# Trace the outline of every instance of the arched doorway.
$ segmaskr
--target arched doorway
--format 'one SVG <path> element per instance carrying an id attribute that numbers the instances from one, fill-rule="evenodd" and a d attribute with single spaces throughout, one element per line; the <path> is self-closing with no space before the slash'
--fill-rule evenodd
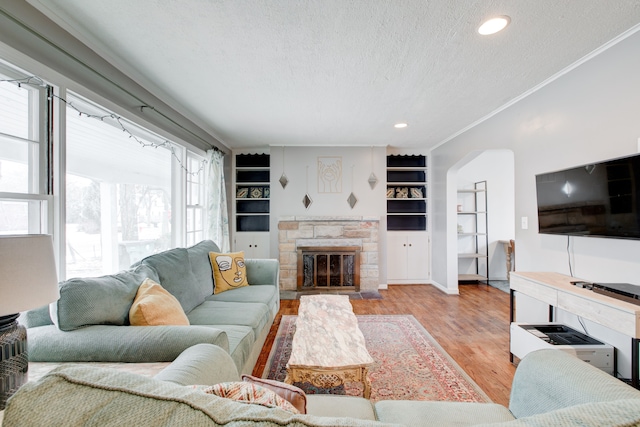
<path id="1" fill-rule="evenodd" d="M 486 212 L 488 251 L 488 271 L 490 280 L 505 281 L 507 277 L 506 257 L 502 241 L 508 241 L 515 238 L 515 202 L 514 179 L 514 153 L 510 150 L 487 150 L 472 152 L 465 156 L 447 171 L 447 225 L 447 255 L 449 268 L 447 272 L 449 284 L 458 283 L 458 275 L 470 266 L 459 263 L 458 254 L 459 242 L 457 205 L 461 203 L 457 190 L 465 188 L 473 188 L 474 182 L 486 182 L 487 207 Z"/>

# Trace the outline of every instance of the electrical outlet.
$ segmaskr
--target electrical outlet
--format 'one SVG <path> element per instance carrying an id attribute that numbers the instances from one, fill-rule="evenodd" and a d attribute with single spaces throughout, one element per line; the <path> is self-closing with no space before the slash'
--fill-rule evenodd
<path id="1" fill-rule="evenodd" d="M 522 217 L 521 218 L 521 228 L 524 230 L 528 229 L 528 217 L 524 216 Z"/>

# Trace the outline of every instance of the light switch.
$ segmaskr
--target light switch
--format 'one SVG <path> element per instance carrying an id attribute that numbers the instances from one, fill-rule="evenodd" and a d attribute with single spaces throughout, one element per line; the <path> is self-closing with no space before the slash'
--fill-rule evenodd
<path id="1" fill-rule="evenodd" d="M 521 218 L 521 228 L 524 230 L 528 229 L 528 217 L 524 216 L 522 217 Z"/>

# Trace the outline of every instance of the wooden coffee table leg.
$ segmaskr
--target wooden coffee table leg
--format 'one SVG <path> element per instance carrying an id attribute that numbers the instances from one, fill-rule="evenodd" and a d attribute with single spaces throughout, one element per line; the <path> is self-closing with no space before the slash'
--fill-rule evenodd
<path id="1" fill-rule="evenodd" d="M 371 388 L 371 384 L 368 375 L 368 368 L 363 366 L 362 371 L 362 381 L 364 386 L 363 395 L 364 398 L 369 399 L 370 397 Z"/>
<path id="2" fill-rule="evenodd" d="M 288 384 L 293 384 L 297 381 L 307 381 L 320 388 L 328 388 L 337 386 L 339 383 L 344 384 L 348 381 L 361 381 L 363 384 L 363 397 L 369 400 L 371 392 L 371 383 L 368 374 L 368 367 L 361 367 L 355 368 L 318 371 L 314 369 L 301 369 L 288 367 L 284 382 Z"/>
<path id="3" fill-rule="evenodd" d="M 287 372 L 286 376 L 284 380 L 285 383 L 293 385 L 294 380 L 293 379 L 293 372 L 292 368 L 287 368 Z"/>

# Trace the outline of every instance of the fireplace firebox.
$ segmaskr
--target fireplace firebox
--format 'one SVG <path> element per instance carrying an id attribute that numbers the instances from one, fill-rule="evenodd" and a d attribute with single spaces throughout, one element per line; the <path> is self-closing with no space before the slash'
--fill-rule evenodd
<path id="1" fill-rule="evenodd" d="M 316 290 L 344 290 L 359 291 L 360 285 L 360 247 L 353 246 L 326 247 L 322 246 L 310 247 L 299 246 L 297 250 L 297 291 Z"/>

